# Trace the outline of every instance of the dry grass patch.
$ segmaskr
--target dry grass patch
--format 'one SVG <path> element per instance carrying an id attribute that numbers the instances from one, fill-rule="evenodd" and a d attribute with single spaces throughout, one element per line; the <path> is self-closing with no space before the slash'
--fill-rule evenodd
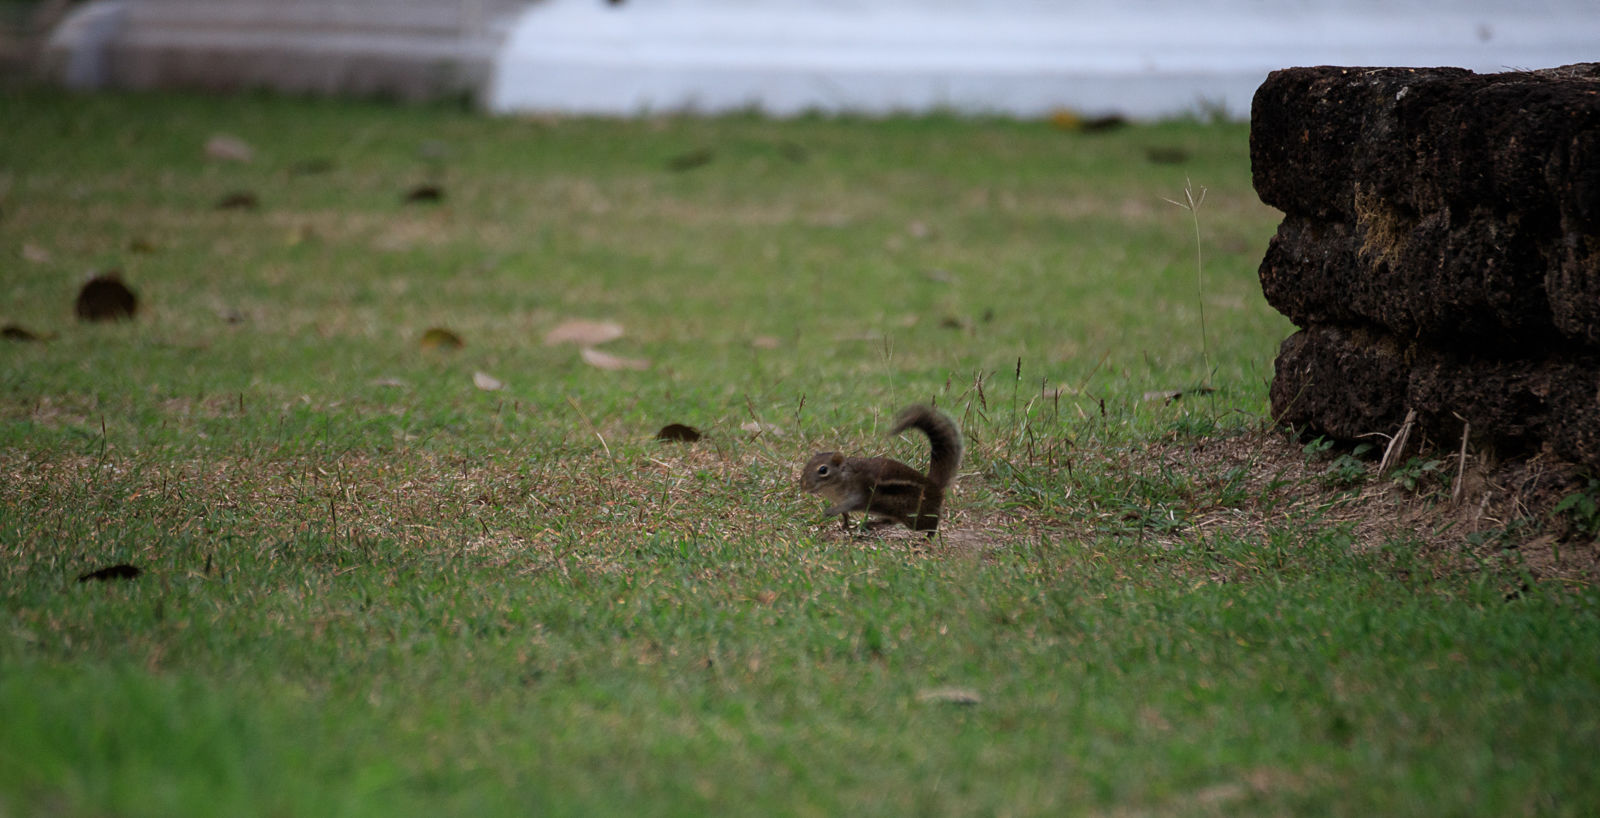
<path id="1" fill-rule="evenodd" d="M 79 529 L 69 551 L 86 565 L 105 558 L 99 551 L 128 545 L 115 531 L 137 519 L 154 530 L 130 554 L 153 564 L 169 560 L 172 543 L 201 534 L 214 544 L 194 549 L 193 561 L 230 547 L 305 552 L 325 563 L 462 559 L 519 572 L 626 571 L 640 543 L 742 543 L 754 560 L 785 559 L 801 548 L 890 550 L 917 559 L 962 559 L 1032 549 L 1045 542 L 1086 553 L 1109 539 L 1179 553 L 1218 537 L 1269 544 L 1282 532 L 1344 529 L 1355 553 L 1381 555 L 1399 548 L 1411 554 L 1402 570 L 1443 575 L 1482 570 L 1535 580 L 1590 583 L 1600 574 L 1600 546 L 1550 509 L 1581 484 L 1573 471 L 1542 459 L 1493 467 L 1472 459 L 1463 500 L 1454 504 L 1445 482 L 1407 488 L 1377 473 L 1377 462 L 1311 451 L 1279 430 L 1258 429 L 1198 438 L 1173 435 L 1142 446 L 1078 449 L 1046 474 L 1032 495 L 996 474 L 994 452 L 978 451 L 954 489 L 949 515 L 934 540 L 896 527 L 865 534 L 845 532 L 794 485 L 798 447 L 715 437 L 694 445 L 652 443 L 550 455 L 506 448 L 472 457 L 417 449 L 381 456 L 360 452 L 210 457 L 172 461 L 98 453 L 47 456 L 16 450 L 0 454 L 0 474 L 12 489 L 4 502 L 20 517 L 46 510 Z M 9 546 L 11 574 L 62 543 L 50 522 L 24 524 L 31 535 Z M 225 398 L 169 399 L 160 408 L 172 417 L 225 415 L 234 409 Z M 1229 582 L 1264 569 L 1257 563 L 1210 569 L 1202 579 Z M 1040 502 L 1039 491 L 1055 492 L 1056 501 Z"/>
<path id="2" fill-rule="evenodd" d="M 1148 463 L 1164 465 L 1202 485 L 1233 475 L 1238 478 L 1233 496 L 1243 501 L 1194 507 L 1188 526 L 1178 533 L 1153 537 L 1172 543 L 1217 531 L 1254 539 L 1266 539 L 1270 532 L 1308 524 L 1348 529 L 1353 551 L 1372 554 L 1396 546 L 1412 550 L 1432 570 L 1439 573 L 1484 570 L 1526 572 L 1531 579 L 1588 584 L 1600 577 L 1600 542 L 1554 511 L 1558 502 L 1585 485 L 1574 467 L 1543 457 L 1496 464 L 1469 453 L 1461 500 L 1452 502 L 1453 486 L 1443 478 L 1406 487 L 1405 474 L 1378 474 L 1378 461 L 1337 453 L 1314 454 L 1281 430 L 1268 429 L 1193 441 L 1170 440 L 1153 445 L 1144 455 Z M 1455 475 L 1457 454 L 1439 454 L 1436 475 Z M 1426 461 L 1419 459 L 1409 466 L 1415 471 Z"/>

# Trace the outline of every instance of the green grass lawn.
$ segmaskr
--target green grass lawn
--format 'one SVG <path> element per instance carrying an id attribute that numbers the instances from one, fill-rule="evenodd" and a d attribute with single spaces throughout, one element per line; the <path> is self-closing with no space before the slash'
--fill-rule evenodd
<path id="1" fill-rule="evenodd" d="M 460 110 L 257 97 L 90 95 L 11 89 L 0 98 L 0 320 L 44 339 L 0 343 L 0 816 L 65 815 L 1591 815 L 1600 810 L 1600 597 L 1584 578 L 1535 580 L 1509 549 L 1492 561 L 1460 548 L 1438 486 L 1397 499 L 1363 462 L 1333 459 L 1271 427 L 1265 403 L 1277 343 L 1293 329 L 1262 301 L 1254 270 L 1279 217 L 1251 192 L 1245 125 L 1172 122 L 1086 135 L 1038 122 L 953 118 L 490 119 Z M 882 436 L 896 409 L 932 400 L 962 421 L 970 448 L 941 538 L 845 535 L 797 485 L 798 465 L 822 447 L 926 461 L 921 438 Z M 117 268 L 142 299 L 136 321 L 77 323 L 72 302 L 87 273 Z M 615 321 L 625 333 L 598 348 L 647 368 L 603 369 L 545 333 L 572 319 Z M 249 163 L 208 157 L 205 144 L 221 133 L 251 145 Z M 123 562 L 142 569 L 136 580 L 78 583 L 80 573 Z M 672 421 L 706 433 L 693 445 L 653 440 Z M 433 326 L 459 334 L 460 350 L 424 347 Z M 443 201 L 404 203 L 405 192 L 430 182 Z M 1475 544 L 1511 533 L 1474 523 Z M 217 208 L 244 191 L 257 208 Z"/>

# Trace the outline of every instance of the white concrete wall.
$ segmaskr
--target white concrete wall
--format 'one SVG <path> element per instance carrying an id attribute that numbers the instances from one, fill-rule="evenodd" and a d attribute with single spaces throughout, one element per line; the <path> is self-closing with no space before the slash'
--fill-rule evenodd
<path id="1" fill-rule="evenodd" d="M 626 0 L 615 6 L 603 0 L 99 0 L 85 5 L 57 31 L 50 54 L 56 75 L 77 86 L 269 87 L 314 93 L 383 93 L 409 98 L 460 92 L 475 93 L 493 112 L 550 111 L 628 115 L 651 111 L 757 109 L 782 116 L 816 110 L 876 113 L 943 109 L 1039 116 L 1059 108 L 1150 118 L 1203 111 L 1245 116 L 1255 89 L 1271 69 L 1297 65 L 1455 65 L 1485 72 L 1600 60 L 1600 0 Z"/>
<path id="2" fill-rule="evenodd" d="M 545 110 L 613 114 L 680 110 L 717 111 L 752 107 L 783 116 L 811 110 L 879 112 L 941 108 L 1037 116 L 1058 108 L 1150 118 L 1206 110 L 1246 116 L 1253 91 L 1271 69 L 1296 65 L 1451 65 L 1489 71 L 1600 60 L 1600 0 L 1052 0 L 627 0 L 616 7 L 597 0 L 545 0 L 529 7 L 516 22 L 497 63 L 485 102 L 495 111 Z"/>

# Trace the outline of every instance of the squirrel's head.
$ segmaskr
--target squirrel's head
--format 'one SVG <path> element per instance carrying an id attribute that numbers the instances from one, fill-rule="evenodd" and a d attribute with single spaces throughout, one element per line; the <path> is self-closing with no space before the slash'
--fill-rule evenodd
<path id="1" fill-rule="evenodd" d="M 845 459 L 843 455 L 837 452 L 822 452 L 814 455 L 804 466 L 800 476 L 801 485 L 804 490 L 813 493 L 825 493 L 828 486 L 835 483 L 839 478 Z"/>

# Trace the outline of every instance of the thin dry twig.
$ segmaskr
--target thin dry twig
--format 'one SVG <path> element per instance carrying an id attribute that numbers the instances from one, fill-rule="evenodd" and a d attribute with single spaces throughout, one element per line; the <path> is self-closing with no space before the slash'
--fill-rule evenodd
<path id="1" fill-rule="evenodd" d="M 1409 408 L 1405 418 L 1396 434 L 1391 438 L 1381 459 L 1378 471 L 1380 475 L 1386 475 L 1397 466 L 1407 447 L 1411 433 L 1416 421 L 1416 411 Z"/>
<path id="2" fill-rule="evenodd" d="M 1464 493 L 1464 473 L 1467 456 L 1467 448 L 1470 431 L 1470 422 L 1457 413 L 1452 413 L 1463 422 L 1463 428 L 1458 458 L 1458 467 L 1451 498 L 1452 507 L 1460 506 Z"/>

